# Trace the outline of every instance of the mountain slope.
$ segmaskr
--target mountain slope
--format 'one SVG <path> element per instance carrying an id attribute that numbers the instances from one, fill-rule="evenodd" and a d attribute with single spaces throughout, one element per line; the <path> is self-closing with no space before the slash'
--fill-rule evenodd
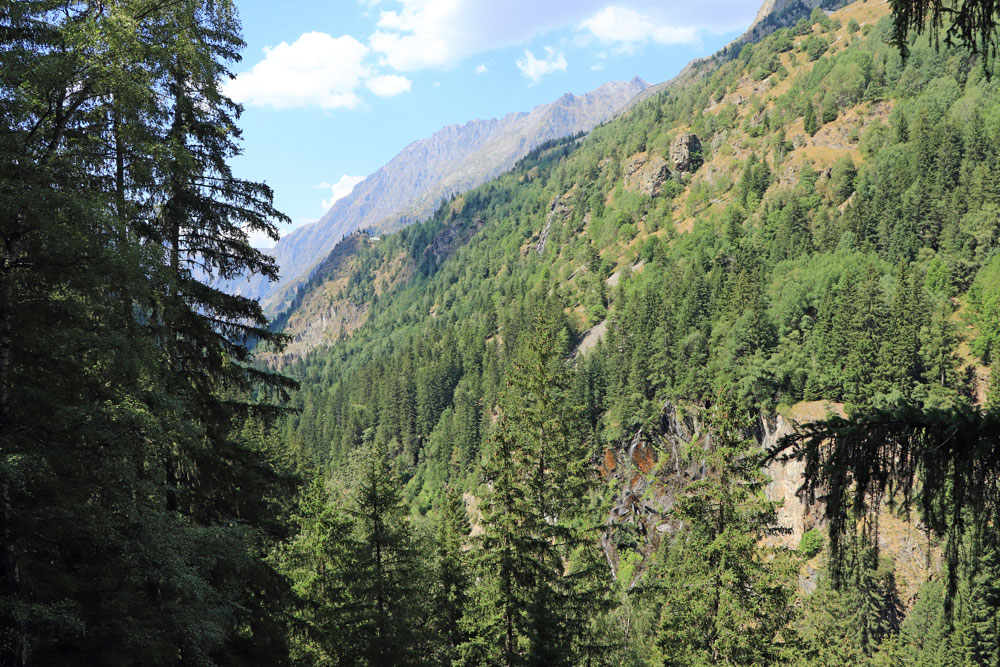
<path id="1" fill-rule="evenodd" d="M 477 510 L 490 491 L 480 472 L 493 455 L 497 422 L 526 349 L 544 336 L 569 374 L 565 398 L 581 415 L 572 427 L 601 475 L 602 545 L 630 615 L 647 603 L 653 627 L 665 613 L 632 586 L 653 568 L 661 574 L 675 556 L 698 558 L 677 523 L 677 498 L 708 476 L 706 409 L 733 401 L 756 417 L 755 441 L 767 448 L 809 419 L 901 404 L 945 412 L 982 402 L 990 362 L 1000 372 L 1000 176 L 1000 90 L 968 52 L 935 48 L 919 39 L 905 62 L 892 42 L 888 3 L 868 0 L 775 32 L 732 57 L 706 62 L 698 75 L 670 85 L 579 141 L 563 140 L 534 151 L 507 173 L 448 202 L 428 221 L 356 246 L 350 260 L 317 272 L 284 322 L 334 306 L 364 311 L 365 323 L 327 347 L 300 347 L 278 363 L 303 382 L 298 414 L 284 422 L 284 434 L 299 454 L 337 471 L 359 446 L 374 445 L 389 453 L 405 482 L 404 493 L 415 518 L 433 513 L 447 488 L 466 491 L 466 505 L 478 529 L 491 520 Z M 864 649 L 870 655 L 883 646 L 920 654 L 900 625 L 918 622 L 940 577 L 943 545 L 906 517 L 885 510 L 871 529 L 844 537 L 871 561 L 857 564 L 869 583 L 846 584 L 846 603 L 876 591 L 885 605 L 842 614 L 851 624 L 892 619 L 893 629 Z M 804 617 L 816 622 L 834 594 L 824 588 L 823 504 L 798 495 L 807 463 L 772 461 L 765 493 L 783 503 L 777 518 L 789 533 L 772 538 L 800 551 Z M 819 655 L 815 637 L 849 646 L 837 626 L 802 638 L 802 656 Z M 663 664 L 650 637 L 626 664 Z M 854 656 L 795 661 L 802 664 L 865 664 Z M 869 586 L 877 568 L 886 588 Z M 874 446 L 855 450 L 868 461 Z"/>
<path id="2" fill-rule="evenodd" d="M 452 201 L 428 222 L 358 245 L 349 267 L 329 281 L 317 274 L 285 322 L 310 312 L 324 315 L 323 306 L 343 299 L 336 312 L 362 312 L 366 322 L 328 350 L 301 347 L 283 360 L 285 370 L 304 380 L 301 415 L 286 425 L 305 449 L 324 460 L 340 460 L 365 432 L 398 451 L 402 466 L 413 473 L 409 494 L 424 507 L 448 477 L 474 473 L 503 377 L 536 312 L 556 313 L 566 334 L 567 357 L 580 345 L 577 380 L 595 446 L 623 447 L 639 429 L 655 427 L 663 400 L 708 401 L 721 390 L 733 391 L 748 404 L 767 408 L 817 400 L 868 406 L 903 399 L 941 407 L 970 400 L 970 378 L 985 377 L 984 357 L 963 353 L 958 343 L 967 334 L 956 311 L 972 284 L 993 285 L 987 268 L 998 243 L 994 217 L 976 213 L 1000 192 L 991 168 L 1000 150 L 983 119 L 1000 117 L 1000 99 L 969 59 L 918 44 L 906 64 L 889 41 L 888 5 L 858 2 L 797 31 L 781 30 L 705 75 L 647 100 L 579 142 L 563 141 L 534 152 L 511 172 Z"/>
<path id="3" fill-rule="evenodd" d="M 611 117 L 649 84 L 636 78 L 626 82 L 610 82 L 580 96 L 568 93 L 554 102 L 536 107 L 532 111 L 510 113 L 498 119 L 474 120 L 464 124 L 446 126 L 430 137 L 410 144 L 385 165 L 358 184 L 349 195 L 337 201 L 318 222 L 298 229 L 280 240 L 273 251 L 281 270 L 281 281 L 273 284 L 261 279 L 240 282 L 233 290 L 246 296 L 261 297 L 265 308 L 272 312 L 280 310 L 287 299 L 283 289 L 298 281 L 345 236 L 357 230 L 373 228 L 379 232 L 391 231 L 430 216 L 443 199 L 466 190 L 508 170 L 531 149 L 549 140 L 588 131 Z"/>

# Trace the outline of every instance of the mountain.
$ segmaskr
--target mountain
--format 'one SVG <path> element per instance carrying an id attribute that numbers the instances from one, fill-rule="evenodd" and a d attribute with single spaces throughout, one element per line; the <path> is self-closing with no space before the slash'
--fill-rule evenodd
<path id="1" fill-rule="evenodd" d="M 999 190 L 993 166 L 1000 155 L 998 134 L 987 131 L 1000 97 L 974 60 L 918 42 L 905 62 L 892 42 L 888 3 L 869 0 L 807 18 L 704 65 L 698 75 L 666 87 L 581 139 L 556 142 L 529 153 L 513 170 L 442 205 L 431 219 L 377 239 L 358 234 L 306 283 L 279 324 L 296 339 L 285 357 L 271 359 L 303 383 L 301 414 L 288 422 L 286 432 L 313 459 L 336 465 L 362 440 L 385 444 L 407 478 L 406 499 L 417 511 L 426 511 L 446 484 L 474 481 L 504 387 L 539 316 L 557 322 L 563 358 L 574 360 L 570 385 L 587 418 L 579 437 L 589 441 L 610 478 L 620 475 L 615 522 L 642 521 L 638 547 L 620 524 L 625 547 L 607 546 L 611 563 L 647 562 L 664 532 L 672 495 L 658 495 L 688 471 L 666 436 L 696 428 L 663 406 L 681 404 L 690 416 L 725 393 L 768 419 L 815 419 L 827 411 L 906 402 L 935 410 L 982 400 L 988 383 L 992 297 L 1000 287 L 1000 244 L 994 212 Z M 910 598 L 929 575 L 924 559 L 898 556 L 895 571 L 906 569 Z M 799 515 L 785 517 L 797 538 L 817 524 L 816 509 L 798 507 Z M 790 508 L 802 476 L 773 470 Z M 640 497 L 660 502 L 630 508 L 625 500 Z"/>
<path id="2" fill-rule="evenodd" d="M 268 311 L 277 312 L 288 299 L 287 287 L 297 282 L 345 236 L 359 229 L 387 232 L 429 217 L 442 200 L 480 184 L 508 170 L 530 150 L 547 141 L 588 131 L 612 117 L 631 99 L 650 85 L 637 77 L 630 81 L 610 82 L 582 95 L 566 94 L 556 101 L 536 107 L 529 112 L 510 113 L 498 119 L 473 120 L 461 125 L 448 125 L 428 138 L 411 143 L 385 165 L 359 183 L 350 194 L 338 200 L 318 222 L 299 228 L 280 240 L 273 251 L 281 270 L 281 281 L 273 284 L 259 278 L 234 285 L 234 292 L 260 298 Z"/>
<path id="3" fill-rule="evenodd" d="M 399 476 L 395 486 L 414 522 L 434 520 L 450 490 L 458 499 L 462 528 L 486 536 L 467 547 L 480 556 L 505 518 L 497 508 L 497 485 L 528 478 L 584 442 L 586 457 L 573 458 L 600 486 L 587 525 L 600 525 L 600 559 L 566 556 L 570 564 L 600 563 L 622 606 L 605 618 L 608 635 L 589 645 L 633 647 L 629 656 L 609 651 L 603 664 L 944 664 L 973 664 L 962 656 L 935 658 L 943 646 L 991 657 L 1000 643 L 997 533 L 998 502 L 984 515 L 964 512 L 995 493 L 997 476 L 978 467 L 996 459 L 996 414 L 983 406 L 1000 405 L 1000 91 L 973 54 L 915 40 L 905 61 L 895 43 L 889 2 L 866 0 L 827 13 L 800 3 L 770 3 L 759 25 L 786 25 L 698 63 L 580 140 L 564 139 L 533 150 L 510 171 L 443 204 L 430 219 L 377 239 L 358 232 L 320 265 L 277 323 L 296 340 L 284 355 L 267 360 L 302 382 L 297 409 L 280 427 L 293 452 L 336 475 L 369 446 L 386 453 Z M 796 434 L 819 433 L 802 459 L 772 459 L 763 472 L 756 457 Z M 702 636 L 745 637 L 764 618 L 779 622 L 723 660 Z M 543 528 L 572 514 L 564 495 L 535 521 Z M 989 547 L 960 564 L 956 555 L 981 536 Z M 747 493 L 733 503 L 723 495 L 725 478 Z M 835 413 L 834 431 L 810 429 Z M 776 566 L 748 577 L 743 564 Z M 742 611 L 722 613 L 716 603 L 724 598 Z M 733 584 L 708 596 L 713 581 Z M 949 612 L 947 586 L 959 592 Z M 483 606 L 494 598 L 472 587 Z"/>
<path id="4" fill-rule="evenodd" d="M 743 34 L 718 52 L 707 57 L 692 60 L 674 77 L 668 81 L 650 86 L 631 101 L 632 105 L 660 93 L 668 87 L 682 84 L 706 73 L 712 72 L 714 68 L 738 56 L 744 45 L 758 42 L 781 28 L 791 27 L 810 16 L 813 10 L 822 9 L 828 12 L 841 8 L 850 3 L 848 0 L 765 0 L 752 23 Z"/>
<path id="5" fill-rule="evenodd" d="M 293 276 L 300 266 L 310 271 L 283 280 L 282 287 L 263 299 L 270 312 L 278 313 L 275 325 L 292 335 L 292 342 L 281 356 L 270 359 L 281 365 L 352 333 L 368 317 L 369 305 L 343 298 L 346 278 L 358 266 L 354 251 L 374 243 L 369 237 L 350 240 L 348 253 L 341 248 L 319 261 L 319 250 L 359 229 L 382 233 L 428 217 L 446 193 L 468 191 L 490 165 L 495 175 L 508 171 L 516 163 L 510 156 L 527 144 L 526 135 L 550 139 L 571 134 L 566 128 L 579 126 L 576 109 L 582 105 L 596 115 L 625 116 L 634 107 L 672 89 L 691 88 L 739 56 L 744 45 L 759 42 L 777 30 L 807 21 L 821 2 L 828 8 L 843 7 L 843 0 L 766 0 L 748 31 L 715 54 L 689 62 L 673 79 L 652 86 L 640 80 L 609 83 L 581 97 L 568 94 L 548 105 L 539 106 L 530 113 L 512 113 L 502 118 L 447 126 L 428 139 L 414 142 L 334 205 L 320 222 L 301 228 L 281 241 L 276 248 L 283 275 Z M 628 180 L 658 178 L 657 165 L 666 166 L 666 161 L 632 159 Z M 410 268 L 399 262 L 382 284 L 399 284 L 411 275 Z M 679 155 L 665 146 L 659 151 L 670 160 L 675 168 Z M 436 183 L 424 196 L 413 196 L 429 181 Z M 296 262 L 289 256 L 297 251 L 310 259 Z M 559 210 L 574 206 L 565 194 Z M 469 151 L 467 144 L 480 145 L 477 150 Z M 750 86 L 748 96 L 761 86 Z M 679 145 L 671 148 L 684 152 L 685 146 Z M 394 209 L 398 212 L 387 216 L 386 211 Z M 544 125 L 553 122 L 556 129 Z"/>

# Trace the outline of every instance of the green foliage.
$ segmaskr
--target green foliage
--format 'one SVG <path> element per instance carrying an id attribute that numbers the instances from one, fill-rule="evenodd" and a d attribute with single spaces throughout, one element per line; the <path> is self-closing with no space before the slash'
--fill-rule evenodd
<path id="1" fill-rule="evenodd" d="M 335 489 L 332 495 L 325 480 L 318 476 L 299 502 L 299 533 L 279 557 L 301 600 L 300 613 L 292 627 L 300 630 L 292 649 L 297 660 L 307 664 L 325 665 L 350 664 L 381 666 L 417 663 L 432 653 L 447 654 L 455 639 L 454 611 L 449 612 L 443 605 L 456 604 L 452 597 L 456 583 L 465 586 L 460 561 L 441 562 L 435 573 L 424 557 L 428 547 L 414 534 L 401 501 L 398 482 L 381 452 L 363 449 L 354 452 L 347 477 L 352 488 L 345 491 Z M 422 592 L 434 588 L 428 581 L 432 579 L 446 597 L 433 601 L 441 646 L 423 636 L 432 604 Z M 459 557 L 453 551 L 441 559 Z"/>
<path id="2" fill-rule="evenodd" d="M 797 563 L 786 550 L 760 546 L 764 538 L 779 532 L 775 504 L 764 497 L 763 489 L 766 479 L 759 470 L 760 452 L 753 451 L 751 441 L 739 435 L 749 424 L 737 414 L 735 404 L 719 404 L 708 421 L 711 442 L 709 450 L 692 452 L 703 459 L 708 476 L 690 484 L 678 499 L 673 515 L 686 526 L 673 539 L 657 584 L 664 593 L 658 643 L 666 664 L 690 665 L 715 664 L 777 664 L 788 658 L 785 646 L 791 639 L 789 624 L 795 614 L 790 579 Z"/>
<path id="3" fill-rule="evenodd" d="M 976 334 L 971 343 L 972 350 L 982 359 L 983 363 L 988 364 L 999 355 L 1000 349 L 1000 255 L 995 255 L 990 262 L 979 271 L 968 293 L 969 318 L 976 330 Z"/>
<path id="4" fill-rule="evenodd" d="M 820 126 L 816 116 L 815 108 L 811 101 L 807 101 L 805 107 L 803 119 L 803 124 L 805 132 L 811 136 L 816 134 Z"/>
<path id="5" fill-rule="evenodd" d="M 994 499 L 993 478 L 976 477 L 975 466 L 993 455 L 965 408 L 970 390 L 960 368 L 955 310 L 963 306 L 989 336 L 990 268 L 996 245 L 998 96 L 963 53 L 938 54 L 924 42 L 915 42 L 909 61 L 900 60 L 885 20 L 830 49 L 836 24 L 821 12 L 791 30 L 780 31 L 646 101 L 578 141 L 555 142 L 495 181 L 454 199 L 430 220 L 361 247 L 347 293 L 368 307 L 369 322 L 351 337 L 288 366 L 305 386 L 295 399 L 303 413 L 285 419 L 282 434 L 308 457 L 339 470 L 358 446 L 377 445 L 394 461 L 416 523 L 449 514 L 458 528 L 439 528 L 432 573 L 431 638 L 420 659 L 466 664 L 706 664 L 724 654 L 734 664 L 957 664 L 990 644 L 989 605 L 957 604 L 962 591 L 985 586 L 990 559 L 984 547 L 964 568 L 951 568 L 939 602 L 930 588 L 904 620 L 896 589 L 895 568 L 855 526 L 875 499 L 892 497 L 921 511 L 924 523 L 955 545 L 965 534 L 949 507 Z M 795 554 L 761 544 L 775 509 L 760 493 L 759 456 L 742 443 L 743 428 L 723 425 L 719 452 L 695 452 L 713 473 L 681 491 L 674 511 L 685 527 L 661 541 L 614 525 L 604 539 L 619 574 L 617 607 L 598 582 L 608 576 L 596 529 L 608 517 L 597 492 L 567 466 L 591 467 L 604 449 L 662 433 L 665 401 L 706 405 L 724 391 L 750 410 L 807 400 L 838 401 L 865 412 L 897 415 L 890 426 L 864 418 L 837 423 L 832 434 L 853 443 L 841 450 L 807 449 L 807 473 L 831 495 L 833 526 L 828 550 L 818 533 L 808 533 L 799 550 L 825 559 L 817 590 L 794 603 Z M 626 189 L 622 170 L 636 150 L 662 156 L 680 131 L 698 134 L 705 146 L 713 171 L 668 179 L 653 197 Z M 835 119 L 882 109 L 881 100 L 893 101 L 888 124 L 878 115 L 849 135 L 861 156 L 813 165 L 801 159 L 786 129 L 800 112 L 809 135 Z M 770 105 L 725 103 L 740 80 L 780 77 L 777 55 L 793 47 L 794 32 L 811 62 Z M 568 208 L 553 224 L 544 258 L 532 250 L 556 194 Z M 458 489 L 470 492 L 482 534 L 465 541 Z M 891 430 L 918 414 L 915 436 Z M 919 406 L 914 413 L 887 411 L 901 404 Z M 600 601 L 600 614 L 586 611 L 587 599 Z M 725 504 L 723 528 L 712 522 Z M 935 468 L 939 477 L 913 486 Z M 589 351 L 577 349 L 587 331 Z"/>
<path id="6" fill-rule="evenodd" d="M 277 273 L 273 260 L 249 246 L 248 232 L 276 235 L 274 222 L 286 219 L 273 208 L 270 188 L 234 177 L 227 162 L 239 152 L 238 108 L 220 89 L 243 44 L 232 2 L 112 3 L 57 3 L 31 0 L 5 6 L 0 22 L 0 113 L 5 121 L 0 147 L 0 349 L 0 663 L 8 665 L 288 663 L 284 615 L 291 605 L 289 586 L 265 556 L 286 535 L 284 500 L 294 493 L 294 481 L 281 464 L 270 422 L 291 382 L 249 366 L 251 342 L 279 347 L 284 337 L 271 333 L 258 303 L 226 294 L 209 285 L 213 277 Z"/>
<path id="7" fill-rule="evenodd" d="M 491 489 L 483 500 L 484 530 L 474 557 L 475 585 L 471 592 L 472 600 L 464 625 L 470 639 L 459 648 L 462 665 L 575 664 L 582 657 L 602 649 L 591 627 L 606 602 L 608 572 L 603 558 L 598 555 L 594 531 L 600 520 L 589 506 L 594 476 L 585 447 L 571 438 L 579 413 L 568 401 L 568 377 L 561 352 L 560 332 L 550 317 L 536 316 L 533 336 L 526 340 L 509 387 L 499 406 L 500 415 L 492 437 L 490 457 L 482 472 Z"/>
<path id="8" fill-rule="evenodd" d="M 207 279 L 275 271 L 272 261 L 246 245 L 247 231 L 270 232 L 279 216 L 267 187 L 234 178 L 225 163 L 237 152 L 236 108 L 218 89 L 241 45 L 231 4 L 186 0 L 153 7 L 130 1 L 52 11 L 51 2 L 15 2 L 0 59 L 0 108 L 10 130 L 0 136 L 0 223 L 5 241 L 0 284 L 0 515 L 5 549 L 0 555 L 2 664 L 37 664 L 457 664 L 836 663 L 950 664 L 996 656 L 996 545 L 962 527 L 991 516 L 996 476 L 977 474 L 991 460 L 990 419 L 959 410 L 968 392 L 957 361 L 956 305 L 966 304 L 980 359 L 997 367 L 998 125 L 1000 98 L 963 52 L 939 53 L 920 40 L 902 62 L 885 21 L 831 50 L 835 22 L 821 12 L 718 61 L 587 135 L 541 145 L 504 176 L 444 204 L 432 219 L 370 243 L 357 238 L 344 293 L 369 319 L 354 335 L 286 366 L 304 385 L 275 429 L 267 424 L 290 383 L 249 365 L 248 341 L 280 347 L 256 304 L 212 289 Z M 761 457 L 742 438 L 749 429 L 732 406 L 717 410 L 714 447 L 694 453 L 711 473 L 681 491 L 673 516 L 685 526 L 653 553 L 655 537 L 602 528 L 609 514 L 592 476 L 599 453 L 637 435 L 660 434 L 665 400 L 704 405 L 726 391 L 748 411 L 805 400 L 842 401 L 868 409 L 910 402 L 932 412 L 833 424 L 846 449 L 807 451 L 807 472 L 833 494 L 829 581 L 793 611 L 793 554 L 761 543 L 773 530 L 775 506 L 762 495 Z M 923 590 L 914 611 L 900 623 L 892 565 L 848 530 L 849 490 L 918 502 L 926 524 L 949 540 L 948 587 Z M 786 127 L 800 111 L 809 135 L 858 105 L 892 99 L 890 125 L 871 121 L 860 138 L 862 160 L 838 159 L 826 178 L 793 154 Z M 686 130 L 702 138 L 704 159 L 737 156 L 732 174 L 715 164 L 666 180 L 654 197 L 624 188 L 623 166 L 640 149 L 659 156 Z M 741 81 L 786 78 L 779 55 L 793 50 L 796 35 L 810 63 L 773 102 L 722 103 Z M 282 501 L 295 485 L 274 454 L 280 438 L 296 466 L 325 471 L 302 493 L 290 538 Z M 568 208 L 554 220 L 544 258 L 533 249 L 556 194 Z M 620 549 L 616 608 L 602 539 Z M 472 539 L 462 491 L 468 490 L 482 534 Z M 585 354 L 576 350 L 590 326 L 606 335 Z M 322 266 L 305 290 L 325 281 Z"/>
<path id="9" fill-rule="evenodd" d="M 819 554 L 824 545 L 824 539 L 821 532 L 814 528 L 803 533 L 798 546 L 798 551 L 806 557 L 811 558 Z"/>
<path id="10" fill-rule="evenodd" d="M 830 181 L 830 185 L 834 198 L 834 202 L 838 204 L 843 203 L 854 191 L 854 184 L 857 173 L 856 167 L 850 157 L 844 157 L 839 159 L 834 164 L 831 171 Z"/>

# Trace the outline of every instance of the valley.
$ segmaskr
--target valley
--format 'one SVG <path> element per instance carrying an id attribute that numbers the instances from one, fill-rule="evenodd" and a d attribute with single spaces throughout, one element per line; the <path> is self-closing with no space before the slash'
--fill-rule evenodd
<path id="1" fill-rule="evenodd" d="M 478 6 L 436 0 L 297 7 L 280 16 L 234 0 L 75 2 L 28 0 L 0 7 L 0 309 L 0 666 L 187 665 L 541 667 L 757 665 L 939 667 L 995 666 L 1000 655 L 1000 153 L 1000 86 L 995 75 L 997 9 L 977 0 L 768 0 L 732 33 L 737 7 L 576 4 Z M 278 211 L 287 191 L 239 175 L 260 167 L 290 192 L 327 191 L 320 220 Z M 351 176 L 334 145 L 394 156 L 365 178 Z M 660 57 L 679 63 L 653 85 L 621 68 Z M 479 108 L 532 108 L 491 118 L 452 122 L 473 96 Z M 398 150 L 399 129 L 429 126 L 439 130 Z M 316 144 L 254 153 L 291 135 Z M 317 182 L 288 185 L 293 162 Z M 258 59 L 237 71 L 242 51 Z"/>

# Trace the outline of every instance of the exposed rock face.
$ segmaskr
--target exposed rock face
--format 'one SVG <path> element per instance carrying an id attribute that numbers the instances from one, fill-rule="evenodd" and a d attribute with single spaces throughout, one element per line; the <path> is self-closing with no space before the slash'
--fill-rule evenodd
<path id="1" fill-rule="evenodd" d="M 574 352 L 574 357 L 582 355 L 595 347 L 603 339 L 607 332 L 607 321 L 603 320 L 597 324 L 586 332 L 578 346 Z"/>
<path id="2" fill-rule="evenodd" d="M 702 162 L 702 146 L 701 142 L 697 136 L 691 133 L 683 133 L 674 139 L 670 147 L 670 157 L 676 170 L 682 173 L 692 172 L 698 169 Z"/>
<path id="3" fill-rule="evenodd" d="M 367 321 L 369 307 L 367 303 L 356 303 L 347 297 L 346 292 L 352 272 L 356 269 L 356 253 L 360 246 L 373 242 L 366 234 L 353 234 L 340 242 L 316 270 L 326 278 L 322 283 L 309 283 L 306 289 L 295 295 L 293 301 L 295 308 L 282 315 L 278 324 L 292 338 L 282 353 L 260 354 L 260 360 L 278 369 L 301 357 L 312 348 L 333 343 L 343 337 L 351 335 Z"/>
<path id="4" fill-rule="evenodd" d="M 851 0 L 764 0 L 753 23 L 747 31 L 737 40 L 732 45 L 738 53 L 743 44 L 760 40 L 778 29 L 794 25 L 801 18 L 809 16 L 813 9 L 821 7 L 829 12 L 849 4 Z"/>
<path id="5" fill-rule="evenodd" d="M 477 232 L 485 223 L 482 219 L 477 218 L 471 221 L 465 220 L 459 220 L 445 229 L 435 237 L 430 245 L 425 249 L 423 256 L 436 264 L 441 263 L 460 246 L 465 244 L 471 236 Z"/>
<path id="6" fill-rule="evenodd" d="M 670 535 L 679 527 L 669 514 L 678 494 L 689 483 L 703 478 L 707 471 L 696 458 L 681 456 L 687 447 L 710 447 L 709 436 L 703 430 L 697 411 L 682 411 L 669 402 L 664 408 L 655 433 L 646 434 L 641 430 L 621 446 L 605 450 L 601 467 L 602 477 L 616 479 L 619 492 L 607 521 L 614 529 L 602 541 L 613 571 L 617 572 L 618 549 L 614 535 L 623 531 L 634 536 L 643 555 L 653 553 L 665 535 Z M 940 553 L 914 518 L 910 522 L 884 509 L 879 518 L 878 542 L 880 550 L 894 559 L 904 604 L 912 604 L 920 585 L 937 571 Z M 768 498 L 781 504 L 777 511 L 778 523 L 788 532 L 770 539 L 775 543 L 795 549 L 805 532 L 813 528 L 825 529 L 822 500 L 812 505 L 798 495 L 805 469 L 801 461 L 774 461 L 764 471 L 771 479 L 766 491 Z M 760 446 L 769 450 L 784 436 L 793 432 L 796 423 L 822 418 L 830 406 L 821 402 L 798 404 L 791 420 L 781 416 L 761 418 L 755 436 Z M 809 561 L 800 572 L 799 586 L 808 592 L 815 586 L 819 563 Z"/>
<path id="7" fill-rule="evenodd" d="M 559 204 L 560 196 L 556 195 L 550 207 L 550 211 L 547 217 L 545 225 L 536 244 L 535 249 L 538 255 L 544 254 L 553 219 L 553 218 L 560 210 L 558 206 Z"/>
<path id="8" fill-rule="evenodd" d="M 385 165 L 358 184 L 350 194 L 340 200 L 317 222 L 300 228 L 280 240 L 273 251 L 281 271 L 281 280 L 275 284 L 259 278 L 233 283 L 230 288 L 235 293 L 251 297 L 261 297 L 266 310 L 272 313 L 282 309 L 288 302 L 281 294 L 289 285 L 307 278 L 311 268 L 334 248 L 340 239 L 357 230 L 373 229 L 377 232 L 388 232 L 430 217 L 443 198 L 466 191 L 508 170 L 531 150 L 544 142 L 587 131 L 612 117 L 649 84 L 637 78 L 624 82 L 610 82 L 582 95 L 567 94 L 552 103 L 539 106 L 529 112 L 512 113 L 498 119 L 474 120 L 464 124 L 446 126 L 430 137 L 410 144 Z"/>
<path id="9" fill-rule="evenodd" d="M 671 174 L 666 160 L 659 156 L 649 156 L 645 153 L 640 153 L 631 158 L 625 165 L 624 172 L 625 181 L 624 186 L 626 190 L 637 191 L 650 196 L 659 194 L 661 185 L 670 178 Z"/>

